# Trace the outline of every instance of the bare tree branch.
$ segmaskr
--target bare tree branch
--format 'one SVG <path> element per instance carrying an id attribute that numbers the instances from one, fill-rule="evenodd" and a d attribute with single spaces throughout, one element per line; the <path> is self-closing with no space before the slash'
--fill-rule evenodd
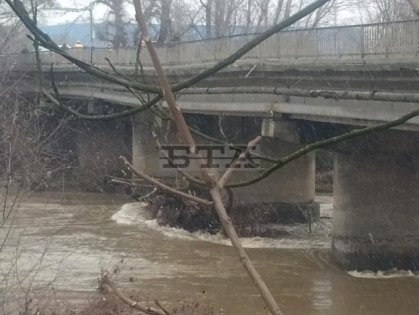
<path id="1" fill-rule="evenodd" d="M 263 139 L 260 135 L 253 140 L 249 142 L 245 151 L 240 154 L 238 158 L 233 161 L 230 166 L 225 172 L 217 183 L 220 188 L 223 189 L 225 185 L 235 170 L 236 165 L 241 161 L 246 159 L 248 156 L 250 151 Z"/>
<path id="2" fill-rule="evenodd" d="M 140 303 L 132 300 L 123 294 L 120 290 L 116 288 L 115 284 L 110 280 L 109 275 L 109 274 L 105 272 L 102 276 L 100 283 L 100 289 L 105 290 L 112 293 L 118 297 L 122 302 L 139 311 L 146 315 L 167 315 L 168 313 L 162 310 L 156 309 L 149 307 L 142 306 Z"/>
<path id="3" fill-rule="evenodd" d="M 270 311 L 274 315 L 283 315 L 283 314 L 276 302 L 269 289 L 266 285 L 264 281 L 259 274 L 251 261 L 246 251 L 243 247 L 232 222 L 230 217 L 228 215 L 223 203 L 221 196 L 221 189 L 218 185 L 210 189 L 211 195 L 214 201 L 214 205 L 223 227 L 237 253 L 238 253 L 239 259 L 261 295 Z"/>
<path id="4" fill-rule="evenodd" d="M 112 74 L 101 69 L 85 63 L 73 57 L 66 52 L 59 48 L 57 44 L 46 34 L 40 30 L 29 16 L 20 0 L 5 0 L 8 4 L 22 21 L 30 32 L 34 35 L 41 45 L 59 54 L 88 73 L 106 80 L 126 87 L 130 87 L 137 90 L 159 94 L 161 91 L 158 87 L 142 84 L 135 81 L 128 81 L 124 78 L 119 77 Z M 276 33 L 286 28 L 314 11 L 330 0 L 317 0 L 302 10 L 262 33 L 231 55 L 210 68 L 189 79 L 177 84 L 172 87 L 172 91 L 176 92 L 193 85 L 205 79 L 215 73 L 235 62 L 252 49 Z M 109 119 L 124 117 L 120 115 L 109 117 Z M 157 102 L 162 98 L 156 97 L 154 102 Z M 123 116 L 132 114 L 128 111 Z M 84 119 L 90 119 L 88 114 Z M 97 117 L 92 119 L 98 119 Z"/>
<path id="5" fill-rule="evenodd" d="M 141 172 L 133 167 L 128 161 L 125 157 L 121 156 L 120 158 L 129 169 L 136 175 L 157 187 L 162 190 L 178 196 L 184 199 L 187 199 L 209 207 L 213 206 L 213 202 L 200 198 L 194 196 L 180 191 L 173 188 L 164 184 L 157 180 Z"/>
<path id="6" fill-rule="evenodd" d="M 33 41 L 39 41 L 39 44 L 52 51 L 57 53 L 88 73 L 114 83 L 124 86 L 130 86 L 136 89 L 154 93 L 159 93 L 159 89 L 154 86 L 141 84 L 141 83 L 133 81 L 127 81 L 126 79 L 120 78 L 108 72 L 94 66 L 86 63 L 72 56 L 67 52 L 62 49 L 46 34 L 42 31 L 30 17 L 22 2 L 19 0 L 5 0 L 6 2 L 25 25 L 28 30 L 32 33 L 34 37 Z"/>
<path id="7" fill-rule="evenodd" d="M 222 224 L 234 247 L 238 253 L 240 260 L 257 288 L 270 312 L 274 315 L 283 315 L 272 294 L 259 274 L 248 256 L 239 239 L 236 231 L 229 217 L 222 201 L 221 189 L 215 181 L 215 176 L 207 169 L 201 169 L 202 176 L 210 191 L 214 204 L 216 210 Z M 196 154 L 196 150 L 195 142 L 189 130 L 183 115 L 177 104 L 174 96 L 162 67 L 158 56 L 149 37 L 147 28 L 143 14 L 141 0 L 134 0 L 134 4 L 136 11 L 136 18 L 141 29 L 143 37 L 153 62 L 154 66 L 159 78 L 160 84 L 163 90 L 163 94 L 169 107 L 169 109 L 174 119 L 175 124 L 184 141 L 191 147 L 191 153 Z"/>
<path id="8" fill-rule="evenodd" d="M 159 58 L 150 38 L 143 14 L 141 1 L 134 1 L 134 5 L 136 10 L 136 18 L 142 33 L 142 37 L 146 45 L 154 65 L 164 97 L 168 105 L 171 115 L 184 143 L 190 146 L 190 152 L 203 160 L 201 156 L 197 154 L 195 141 L 191 134 L 187 124 L 179 106 L 177 105 L 175 97 L 165 74 Z M 205 171 L 201 172 L 204 181 L 211 185 L 213 175 Z"/>
<path id="9" fill-rule="evenodd" d="M 276 164 L 271 167 L 259 176 L 248 181 L 224 185 L 227 188 L 234 188 L 248 186 L 256 183 L 266 178 L 274 172 L 294 160 L 314 150 L 318 149 L 352 139 L 367 135 L 372 133 L 389 129 L 403 124 L 415 117 L 419 116 L 419 109 L 403 116 L 399 119 L 384 123 L 375 126 L 358 129 L 356 129 L 338 136 L 333 137 L 310 144 L 296 151 L 281 159 L 277 160 Z"/>
<path id="10" fill-rule="evenodd" d="M 65 105 L 61 102 L 55 98 L 47 91 L 43 88 L 43 93 L 47 98 L 50 101 L 55 105 L 60 107 L 74 115 L 79 118 L 87 120 L 99 120 L 103 121 L 106 120 L 110 120 L 124 117 L 135 114 L 142 111 L 146 110 L 152 107 L 161 97 L 156 97 L 151 100 L 144 105 L 120 112 L 120 113 L 100 115 L 93 115 L 83 114 Z"/>

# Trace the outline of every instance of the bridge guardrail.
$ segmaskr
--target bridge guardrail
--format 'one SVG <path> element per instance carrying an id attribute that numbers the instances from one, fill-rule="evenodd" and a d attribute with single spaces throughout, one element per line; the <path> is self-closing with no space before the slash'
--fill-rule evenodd
<path id="1" fill-rule="evenodd" d="M 315 63 L 320 60 L 328 61 L 353 60 L 361 63 L 380 59 L 413 59 L 418 55 L 419 33 L 419 19 L 399 22 L 348 26 L 291 30 L 281 32 L 273 36 L 255 48 L 243 57 L 244 60 L 257 60 L 282 64 L 303 62 L 310 63 Z M 178 43 L 170 46 L 158 47 L 157 49 L 163 64 L 167 66 L 181 65 L 200 64 L 220 61 L 246 43 L 256 35 L 252 34 L 198 41 Z M 135 64 L 136 56 L 136 49 L 95 49 L 86 48 L 82 49 L 71 49 L 70 54 L 88 63 L 92 62 L 97 65 L 107 65 L 105 57 L 109 58 L 115 65 L 122 66 Z M 25 69 L 35 63 L 33 54 L 13 54 L 5 56 L 0 56 L 0 65 L 8 64 L 9 67 Z M 43 64 L 70 65 L 71 63 L 59 55 L 49 52 L 41 52 L 41 59 Z M 151 59 L 144 49 L 141 58 L 143 66 L 152 66 Z"/>

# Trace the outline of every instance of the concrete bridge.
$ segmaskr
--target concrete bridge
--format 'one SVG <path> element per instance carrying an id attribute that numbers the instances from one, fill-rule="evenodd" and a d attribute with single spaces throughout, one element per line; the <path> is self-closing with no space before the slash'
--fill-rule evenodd
<path id="1" fill-rule="evenodd" d="M 265 136 L 261 145 L 262 153 L 277 157 L 292 152 L 308 142 L 356 126 L 365 126 L 395 119 L 419 107 L 418 75 L 419 69 L 419 20 L 405 22 L 285 31 L 274 36 L 250 52 L 232 66 L 193 87 L 178 94 L 178 101 L 192 123 L 196 123 L 204 131 L 216 136 L 220 127 L 226 137 L 245 144 L 256 133 Z M 419 269 L 419 137 L 419 119 L 412 119 L 407 125 L 392 130 L 330 148 L 335 153 L 333 239 L 332 246 L 335 257 L 347 268 L 371 269 L 395 267 Z M 316 215 L 314 178 L 315 174 L 314 155 L 308 155 L 285 167 L 269 178 L 249 188 L 235 189 L 236 206 L 268 209 L 270 219 L 280 217 L 282 213 L 296 212 L 308 217 Z M 139 106 L 139 99 L 120 87 L 92 78 L 61 57 L 51 53 L 42 53 L 41 58 L 46 71 L 54 63 L 56 82 L 63 98 L 85 100 L 91 113 L 101 113 L 103 102 L 128 106 Z M 157 49 L 172 82 L 178 82 L 221 60 L 251 39 L 254 34 L 202 41 L 179 43 Z M 151 131 L 154 127 L 149 114 L 133 117 L 133 161 L 136 166 L 154 175 L 165 176 L 158 167 L 159 151 L 154 147 Z M 99 67 L 110 68 L 104 58 L 109 58 L 121 74 L 134 79 L 135 50 L 82 49 L 70 51 L 75 57 Z M 33 55 L 1 56 L 2 67 L 31 76 L 35 75 Z M 141 79 L 151 83 L 156 81 L 149 56 L 144 52 L 140 58 L 145 72 Z M 237 172 L 236 180 L 255 176 L 253 172 Z M 161 130 L 168 131 L 170 141 L 177 143 L 168 126 L 161 124 Z M 202 123 L 197 123 L 199 115 L 206 115 Z M 223 125 L 218 117 L 225 117 Z M 26 87 L 31 90 L 30 79 Z M 48 70 L 43 74 L 48 80 Z"/>

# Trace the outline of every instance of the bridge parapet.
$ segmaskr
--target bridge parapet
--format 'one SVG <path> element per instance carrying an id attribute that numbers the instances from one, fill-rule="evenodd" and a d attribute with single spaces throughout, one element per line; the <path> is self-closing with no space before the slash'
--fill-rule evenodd
<path id="1" fill-rule="evenodd" d="M 401 61 L 409 61 L 414 62 L 419 50 L 419 19 L 399 22 L 333 27 L 289 30 L 281 32 L 273 36 L 252 50 L 243 57 L 242 61 L 279 64 L 310 64 L 323 63 L 327 64 L 340 63 L 397 63 Z M 200 64 L 213 63 L 221 60 L 235 51 L 257 35 L 253 34 L 197 41 L 183 42 L 157 48 L 163 64 L 167 66 Z M 85 49 L 73 49 L 69 52 L 75 57 L 85 62 L 100 65 L 107 65 L 105 58 L 109 58 L 116 66 L 127 66 L 135 64 L 136 58 L 136 49 L 121 49 L 117 50 L 109 49 L 83 48 Z M 16 69 L 24 70 L 30 65 L 34 64 L 34 54 L 12 54 L 5 56 L 0 56 L 0 64 L 12 65 Z M 42 63 L 46 65 L 54 64 L 58 66 L 72 65 L 69 61 L 58 55 L 50 52 L 42 52 L 41 57 Z M 145 52 L 141 56 L 142 66 L 151 66 L 152 62 L 149 55 Z"/>

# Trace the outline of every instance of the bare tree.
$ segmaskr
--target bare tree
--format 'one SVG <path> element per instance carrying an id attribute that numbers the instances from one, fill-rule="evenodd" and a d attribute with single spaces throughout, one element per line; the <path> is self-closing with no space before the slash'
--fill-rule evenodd
<path id="1" fill-rule="evenodd" d="M 213 0 L 207 0 L 205 3 L 201 0 L 200 1 L 204 8 L 205 12 L 205 20 L 206 34 L 207 38 L 210 38 L 212 35 L 212 16 Z"/>
<path id="2" fill-rule="evenodd" d="M 128 18 L 127 13 L 125 9 L 126 0 L 95 0 L 95 3 L 102 4 L 109 8 L 104 24 L 96 30 L 99 39 L 110 42 L 113 48 L 117 49 L 122 48 L 127 46 L 128 42 L 128 36 L 126 28 L 128 24 Z"/>
<path id="3" fill-rule="evenodd" d="M 13 52 L 25 50 L 29 50 L 33 43 L 29 41 L 26 37 L 24 33 L 24 29 L 20 20 L 16 16 L 10 8 L 4 2 L 0 1 L 0 52 Z M 36 1 L 26 0 L 24 4 L 28 7 L 36 8 L 37 16 L 40 11 L 41 18 L 43 10 L 52 8 L 56 6 L 55 0 L 38 0 Z M 33 9 L 31 13 L 33 15 L 34 11 Z"/>
<path id="4" fill-rule="evenodd" d="M 256 30 L 259 31 L 260 31 L 262 27 L 266 28 L 268 26 L 269 20 L 268 15 L 269 9 L 271 2 L 270 0 L 258 0 L 260 1 L 256 1 L 256 2 L 260 9 L 260 11 L 256 26 Z"/>
<path id="5" fill-rule="evenodd" d="M 289 18 L 293 13 L 297 12 L 308 3 L 304 0 L 280 0 L 276 1 L 268 0 L 232 0 L 226 1 L 210 0 L 204 1 L 200 1 L 203 14 L 201 21 L 204 22 L 206 29 L 206 37 L 231 35 L 239 33 L 249 33 L 260 32 L 284 19 Z M 308 28 L 317 26 L 324 22 L 328 24 L 334 13 L 347 5 L 342 2 L 332 1 L 305 19 L 296 23 L 295 26 Z"/>
<path id="6" fill-rule="evenodd" d="M 366 1 L 357 1 L 355 4 L 363 14 L 365 16 L 365 20 L 369 22 L 392 22 L 396 21 L 412 19 L 415 15 L 410 6 L 408 1 L 404 0 L 370 0 Z"/>
<path id="7" fill-rule="evenodd" d="M 171 26 L 171 12 L 172 0 L 163 0 L 161 2 L 160 23 L 160 27 L 158 41 L 160 43 L 164 43 L 167 39 L 170 32 Z"/>

